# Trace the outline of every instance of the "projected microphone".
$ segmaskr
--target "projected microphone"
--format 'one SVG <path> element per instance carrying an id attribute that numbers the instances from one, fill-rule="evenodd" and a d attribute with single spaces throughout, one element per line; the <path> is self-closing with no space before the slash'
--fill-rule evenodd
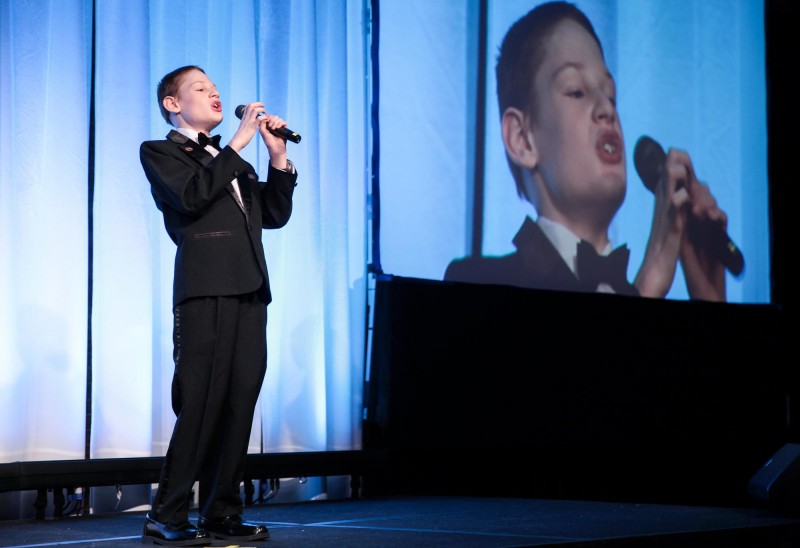
<path id="1" fill-rule="evenodd" d="M 274 129 L 268 128 L 268 131 L 274 135 L 295 143 L 299 143 L 301 139 L 301 136 L 295 132 L 285 127 Z M 247 106 L 245 105 L 238 105 L 235 110 L 235 114 L 237 118 L 241 119 Z M 263 117 L 263 114 L 258 115 Z"/>
<path id="2" fill-rule="evenodd" d="M 653 139 L 647 136 L 641 136 L 636 144 L 634 151 L 634 165 L 642 181 L 647 189 L 654 193 L 665 166 L 666 154 L 661 146 Z M 741 252 L 731 239 L 723 228 L 721 223 L 713 221 L 708 221 L 703 228 L 705 242 L 709 249 L 733 275 L 739 276 L 744 269 L 744 258 Z"/>

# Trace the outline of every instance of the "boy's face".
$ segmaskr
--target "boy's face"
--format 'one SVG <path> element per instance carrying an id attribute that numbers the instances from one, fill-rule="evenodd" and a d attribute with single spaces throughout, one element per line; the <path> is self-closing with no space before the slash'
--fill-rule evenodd
<path id="1" fill-rule="evenodd" d="M 534 173 L 550 204 L 565 218 L 579 218 L 599 223 L 609 223 L 624 199 L 626 183 L 625 153 L 622 132 L 616 106 L 615 84 L 607 69 L 598 45 L 589 33 L 573 20 L 563 20 L 555 29 L 547 42 L 545 57 L 534 78 L 533 87 L 535 111 L 532 123 L 533 136 L 538 154 L 537 169 Z"/>
<path id="2" fill-rule="evenodd" d="M 164 98 L 164 105 L 167 110 L 173 113 L 177 127 L 184 127 L 209 134 L 222 120 L 222 104 L 216 87 L 202 71 L 192 69 L 182 75 L 176 96 Z"/>

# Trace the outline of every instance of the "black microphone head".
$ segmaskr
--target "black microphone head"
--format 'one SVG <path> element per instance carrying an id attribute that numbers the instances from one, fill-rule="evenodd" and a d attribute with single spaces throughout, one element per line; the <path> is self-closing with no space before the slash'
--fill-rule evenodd
<path id="1" fill-rule="evenodd" d="M 647 136 L 642 136 L 638 140 L 635 146 L 634 153 L 634 164 L 636 169 L 646 188 L 653 192 L 657 186 L 666 157 L 664 150 L 655 140 Z"/>
<path id="2" fill-rule="evenodd" d="M 244 112 L 246 108 L 246 105 L 240 105 L 236 107 L 235 112 L 236 117 L 240 119 L 243 117 Z"/>

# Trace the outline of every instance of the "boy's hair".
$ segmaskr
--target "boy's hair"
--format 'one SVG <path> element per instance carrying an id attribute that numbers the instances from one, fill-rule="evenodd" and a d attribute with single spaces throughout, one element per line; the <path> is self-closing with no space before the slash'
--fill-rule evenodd
<path id="1" fill-rule="evenodd" d="M 170 112 L 166 110 L 163 104 L 164 98 L 168 96 L 176 96 L 180 85 L 182 76 L 188 71 L 195 70 L 205 73 L 203 69 L 197 66 L 191 65 L 187 65 L 176 69 L 164 76 L 158 84 L 157 89 L 157 96 L 159 108 L 162 115 L 168 124 L 174 125 L 170 118 Z"/>
<path id="2" fill-rule="evenodd" d="M 501 45 L 496 64 L 497 96 L 501 119 L 507 108 L 514 107 L 532 115 L 536 113 L 535 95 L 532 90 L 534 79 L 545 57 L 547 42 L 558 24 L 565 20 L 572 20 L 585 29 L 596 40 L 602 56 L 603 49 L 591 23 L 583 12 L 571 3 L 560 1 L 555 1 L 539 5 L 515 22 L 507 32 Z M 509 159 L 509 164 L 516 183 L 518 195 L 524 196 L 522 170 Z"/>

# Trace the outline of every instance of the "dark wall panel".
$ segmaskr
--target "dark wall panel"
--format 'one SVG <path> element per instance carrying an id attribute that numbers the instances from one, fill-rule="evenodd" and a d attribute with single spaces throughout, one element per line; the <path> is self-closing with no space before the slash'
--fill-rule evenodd
<path id="1" fill-rule="evenodd" d="M 389 449 L 395 466 L 393 479 L 374 483 L 374 491 L 568 497 L 690 503 L 747 504 L 747 481 L 760 465 L 790 437 L 787 402 L 794 381 L 782 356 L 782 313 L 778 307 L 655 300 L 596 294 L 576 294 L 387 277 L 377 282 L 371 371 L 366 393 L 365 448 Z"/>

